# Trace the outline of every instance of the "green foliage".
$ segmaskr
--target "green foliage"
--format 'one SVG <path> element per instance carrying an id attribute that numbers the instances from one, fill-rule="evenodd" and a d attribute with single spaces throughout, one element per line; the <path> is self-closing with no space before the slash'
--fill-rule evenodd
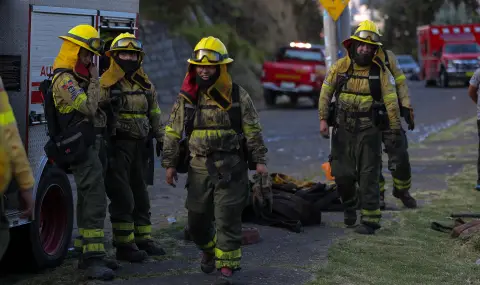
<path id="1" fill-rule="evenodd" d="M 210 25 L 204 24 L 197 25 L 185 24 L 180 27 L 175 29 L 175 33 L 185 37 L 193 47 L 202 37 L 209 36 L 213 36 L 221 39 L 228 49 L 230 55 L 234 58 L 249 59 L 256 63 L 260 63 L 263 59 L 263 53 L 254 47 L 247 41 L 239 36 L 235 30 L 230 26 L 226 24 L 214 24 Z"/>

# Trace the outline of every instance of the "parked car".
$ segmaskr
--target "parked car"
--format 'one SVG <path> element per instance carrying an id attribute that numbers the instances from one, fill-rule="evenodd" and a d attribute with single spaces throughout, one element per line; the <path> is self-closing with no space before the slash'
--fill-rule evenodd
<path id="1" fill-rule="evenodd" d="M 419 80 L 419 76 L 420 68 L 418 64 L 411 55 L 405 54 L 403 55 L 397 55 L 398 62 L 400 67 L 408 79 L 413 80 Z"/>

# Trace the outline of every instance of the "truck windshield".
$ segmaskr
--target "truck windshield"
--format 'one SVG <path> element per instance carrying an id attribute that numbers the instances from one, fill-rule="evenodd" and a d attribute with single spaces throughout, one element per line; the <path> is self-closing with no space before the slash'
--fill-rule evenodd
<path id="1" fill-rule="evenodd" d="M 452 54 L 472 53 L 480 53 L 480 47 L 479 45 L 475 43 L 470 43 L 472 44 L 447 44 L 444 51 L 445 53 Z"/>
<path id="2" fill-rule="evenodd" d="M 317 50 L 299 49 L 286 49 L 284 53 L 281 56 L 282 59 L 289 59 L 305 61 L 322 61 L 324 60 L 323 56 L 321 52 Z"/>

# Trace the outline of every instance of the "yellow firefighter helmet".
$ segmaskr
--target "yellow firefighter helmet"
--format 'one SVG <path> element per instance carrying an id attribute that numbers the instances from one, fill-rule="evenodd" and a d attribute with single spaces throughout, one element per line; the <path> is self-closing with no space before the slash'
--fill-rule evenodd
<path id="1" fill-rule="evenodd" d="M 111 57 L 113 52 L 116 51 L 133 51 L 141 53 L 143 55 L 144 51 L 143 50 L 143 43 L 132 34 L 127 32 L 128 33 L 123 33 L 118 36 L 113 40 L 110 48 L 105 54 L 110 57 Z"/>
<path id="2" fill-rule="evenodd" d="M 377 26 L 373 21 L 369 20 L 364 20 L 366 21 L 361 22 L 355 32 L 350 38 L 359 41 L 374 45 L 381 46 L 382 44 L 380 41 L 381 34 Z"/>
<path id="3" fill-rule="evenodd" d="M 195 47 L 191 57 L 187 60 L 190 64 L 199 65 L 214 65 L 227 64 L 235 61 L 229 57 L 227 49 L 220 39 L 210 36 L 201 39 Z"/>
<path id="4" fill-rule="evenodd" d="M 98 32 L 93 26 L 85 24 L 80 24 L 69 30 L 67 34 L 63 36 L 59 36 L 61 39 L 69 41 L 90 51 L 97 55 L 101 55 L 103 51 L 104 47 L 104 41 L 99 38 Z"/>

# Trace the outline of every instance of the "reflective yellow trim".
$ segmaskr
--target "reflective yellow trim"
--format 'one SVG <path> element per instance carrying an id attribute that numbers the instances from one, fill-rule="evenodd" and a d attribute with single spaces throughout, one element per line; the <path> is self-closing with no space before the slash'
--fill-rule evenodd
<path id="1" fill-rule="evenodd" d="M 83 103 L 87 100 L 87 96 L 84 92 L 76 97 L 72 105 L 67 105 L 58 107 L 56 104 L 56 100 L 55 102 L 55 106 L 56 105 L 59 112 L 63 114 L 67 114 L 70 113 L 75 110 L 78 110 Z"/>
<path id="2" fill-rule="evenodd" d="M 381 211 L 380 209 L 374 210 L 368 210 L 362 209 L 361 212 L 361 220 L 363 221 L 375 223 L 380 223 L 381 215 Z"/>
<path id="3" fill-rule="evenodd" d="M 403 74 L 395 78 L 395 83 L 397 84 L 405 80 L 406 80 L 406 76 Z"/>
<path id="4" fill-rule="evenodd" d="M 247 137 L 250 134 L 254 133 L 258 133 L 262 131 L 260 124 L 251 125 L 243 124 L 243 131 Z"/>
<path id="5" fill-rule="evenodd" d="M 113 236 L 114 241 L 123 244 L 130 243 L 134 241 L 135 237 L 133 232 L 127 236 L 117 235 L 114 232 L 114 238 Z"/>
<path id="6" fill-rule="evenodd" d="M 79 230 L 78 230 L 80 235 L 84 235 L 83 234 L 84 229 L 83 228 L 79 228 Z"/>
<path id="7" fill-rule="evenodd" d="M 83 245 L 83 253 L 94 252 L 105 252 L 104 244 L 102 243 L 91 243 L 93 244 L 89 244 Z"/>
<path id="8" fill-rule="evenodd" d="M 134 119 L 138 118 L 140 119 L 148 117 L 144 114 L 119 114 L 119 117 L 125 119 Z"/>
<path id="9" fill-rule="evenodd" d="M 144 234 L 148 234 L 152 232 L 152 228 L 151 225 L 147 225 L 143 226 L 135 226 L 135 233 Z"/>
<path id="10" fill-rule="evenodd" d="M 321 88 L 323 88 L 321 89 L 325 88 L 329 91 L 333 91 L 334 89 L 333 87 L 328 84 L 324 81 Z"/>
<path id="11" fill-rule="evenodd" d="M 399 190 L 408 190 L 411 186 L 411 178 L 407 180 L 401 180 L 394 178 L 393 179 L 393 183 L 395 188 Z"/>
<path id="12" fill-rule="evenodd" d="M 112 223 L 112 228 L 115 230 L 134 230 L 134 223 Z"/>
<path id="13" fill-rule="evenodd" d="M 160 116 L 161 112 L 161 109 L 157 107 L 157 108 L 152 109 L 150 112 L 150 114 L 159 114 Z"/>
<path id="14" fill-rule="evenodd" d="M 171 127 L 167 125 L 165 128 L 165 134 L 168 136 L 173 137 L 177 139 L 180 139 L 181 137 L 182 136 L 178 133 Z"/>
<path id="15" fill-rule="evenodd" d="M 380 193 L 381 192 L 385 192 L 386 191 L 385 188 L 385 181 L 383 181 L 379 182 Z"/>
<path id="16" fill-rule="evenodd" d="M 101 229 L 84 229 L 83 232 L 82 236 L 85 238 L 103 238 L 104 236 L 104 231 Z"/>
<path id="17" fill-rule="evenodd" d="M 79 238 L 75 238 L 77 239 L 74 239 L 74 248 L 77 249 L 81 249 L 83 246 L 83 240 Z"/>
<path id="18" fill-rule="evenodd" d="M 8 111 L 0 113 L 0 126 L 5 126 L 16 122 L 14 114 L 12 110 L 8 110 Z"/>
<path id="19" fill-rule="evenodd" d="M 223 136 L 232 134 L 235 135 L 236 133 L 233 129 L 227 130 L 221 129 L 223 130 L 193 130 L 192 135 L 191 133 L 191 138 L 199 138 L 203 139 L 207 137 L 221 137 Z"/>
<path id="20" fill-rule="evenodd" d="M 87 95 L 84 93 L 82 93 L 76 97 L 72 104 L 74 109 L 78 110 L 83 103 L 87 100 Z"/>
<path id="21" fill-rule="evenodd" d="M 205 251 L 213 250 L 216 245 L 217 241 L 217 235 L 215 234 L 212 240 L 208 243 L 204 245 L 200 245 L 199 247 L 201 247 L 199 248 Z"/>
<path id="22" fill-rule="evenodd" d="M 395 93 L 391 93 L 384 96 L 384 101 L 396 101 L 397 99 L 397 94 Z"/>
<path id="23" fill-rule="evenodd" d="M 216 269 L 217 268 L 227 267 L 231 269 L 236 269 L 240 267 L 240 262 L 242 255 L 240 247 L 239 249 L 227 252 L 222 251 L 221 249 L 215 248 L 216 265 Z"/>

